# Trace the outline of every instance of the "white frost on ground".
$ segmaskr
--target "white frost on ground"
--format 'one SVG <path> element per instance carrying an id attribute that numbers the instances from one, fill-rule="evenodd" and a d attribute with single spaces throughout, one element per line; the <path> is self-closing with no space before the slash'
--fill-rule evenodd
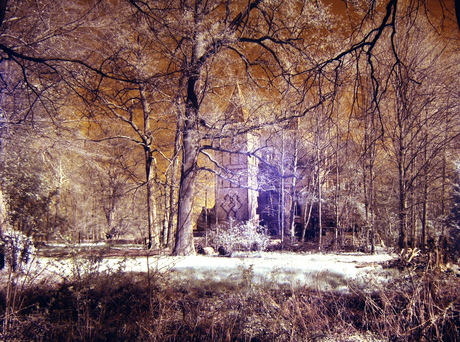
<path id="1" fill-rule="evenodd" d="M 233 257 L 201 256 L 174 257 L 170 256 L 138 257 L 113 257 L 101 259 L 73 258 L 64 258 L 57 260 L 52 258 L 40 257 L 36 258 L 30 266 L 29 275 L 35 275 L 36 279 L 48 279 L 63 280 L 94 272 L 121 272 L 125 271 L 144 272 L 149 268 L 150 272 L 159 272 L 166 273 L 173 278 L 190 282 L 229 282 L 250 284 L 266 284 L 273 287 L 292 287 L 305 286 L 319 290 L 334 290 L 338 291 L 347 290 L 349 282 L 365 285 L 370 282 L 385 281 L 384 277 L 380 277 L 382 270 L 380 263 L 393 259 L 396 255 L 381 253 L 372 255 L 361 253 L 313 254 L 282 252 L 254 252 L 252 253 L 234 253 Z"/>
<path id="2" fill-rule="evenodd" d="M 347 290 L 349 280 L 361 282 L 366 282 L 377 275 L 383 269 L 378 263 L 387 261 L 395 257 L 388 254 L 370 255 L 358 253 L 336 254 L 307 254 L 285 253 L 245 253 L 229 258 L 210 257 L 200 256 L 188 257 L 177 261 L 171 269 L 180 278 L 186 278 L 198 280 L 219 282 L 224 281 L 244 282 L 255 284 L 269 284 L 274 287 L 292 287 L 305 286 L 320 290 Z"/>

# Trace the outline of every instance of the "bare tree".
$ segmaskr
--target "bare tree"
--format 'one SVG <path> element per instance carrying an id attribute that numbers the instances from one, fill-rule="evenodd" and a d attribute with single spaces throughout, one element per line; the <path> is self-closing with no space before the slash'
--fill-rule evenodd
<path id="1" fill-rule="evenodd" d="M 152 33 L 144 37 L 153 43 L 169 62 L 167 66 L 168 80 L 173 74 L 178 78 L 174 89 L 179 96 L 176 100 L 181 141 L 181 174 L 179 184 L 178 223 L 174 254 L 186 254 L 193 253 L 192 233 L 193 221 L 193 196 L 198 169 L 197 164 L 200 153 L 202 139 L 217 139 L 254 130 L 271 121 L 274 123 L 284 118 L 276 117 L 276 111 L 266 113 L 266 119 L 258 123 L 245 120 L 227 120 L 220 114 L 207 111 L 212 101 L 223 102 L 218 99 L 218 87 L 225 85 L 222 76 L 233 74 L 240 75 L 241 82 L 252 85 L 252 93 L 261 99 L 270 93 L 274 95 L 289 83 L 294 75 L 305 71 L 309 63 L 299 64 L 306 43 L 304 27 L 307 22 L 318 28 L 326 23 L 327 14 L 323 7 L 302 3 L 297 6 L 290 6 L 282 2 L 266 2 L 258 0 L 250 2 L 212 3 L 203 1 L 162 3 L 131 1 L 143 20 L 147 21 Z"/>
<path id="2" fill-rule="evenodd" d="M 376 139 L 377 126 L 385 121 L 384 109 L 390 109 L 401 115 L 394 142 L 398 141 L 404 158 L 400 158 L 401 188 L 400 222 L 406 222 L 407 196 L 418 197 L 428 204 L 430 166 L 422 160 L 433 160 L 429 151 L 440 150 L 434 138 L 423 145 L 416 127 L 427 123 L 437 127 L 430 112 L 424 119 L 419 115 L 432 101 L 419 105 L 410 98 L 419 81 L 399 47 L 401 34 L 414 32 L 400 24 L 401 18 L 411 18 L 424 9 L 420 1 L 405 3 L 389 0 L 382 7 L 373 1 L 360 3 L 350 2 L 348 9 L 355 11 L 348 22 L 351 26 L 343 30 L 349 37 L 341 47 L 332 43 L 333 35 L 339 32 L 337 20 L 322 3 L 253 0 L 249 1 L 119 1 L 109 3 L 91 1 L 83 3 L 65 2 L 0 1 L 1 40 L 0 47 L 1 58 L 0 67 L 9 73 L 2 80 L 3 93 L 11 97 L 8 120 L 18 122 L 33 118 L 38 109 L 52 121 L 60 113 L 70 119 L 80 119 L 78 108 L 86 107 L 87 135 L 94 140 L 122 139 L 138 146 L 144 162 L 143 175 L 148 216 L 148 239 L 151 246 L 159 246 L 161 234 L 170 242 L 177 208 L 177 216 L 174 254 L 183 255 L 194 253 L 192 237 L 195 185 L 204 160 L 219 167 L 207 152 L 211 150 L 250 156 L 263 162 L 263 157 L 256 148 L 223 149 L 220 142 L 226 139 L 242 139 L 249 133 L 265 134 L 268 128 L 311 115 L 317 121 L 315 177 L 318 205 L 322 203 L 325 178 L 332 155 L 324 148 L 340 138 L 328 124 L 327 140 L 320 128 L 323 117 L 315 117 L 322 109 L 330 117 L 337 110 L 331 100 L 338 96 L 344 79 L 341 74 L 352 58 L 358 60 L 357 77 L 367 77 L 365 84 L 369 94 L 366 107 L 364 140 L 368 170 L 365 175 L 368 188 L 365 192 L 368 220 L 373 221 Z M 224 113 L 236 86 L 245 92 L 245 111 L 240 118 L 238 112 Z M 422 185 L 423 193 L 411 192 L 416 183 Z M 391 94 L 396 94 L 393 104 L 383 103 Z M 169 214 L 162 219 L 157 213 L 166 208 Z M 421 174 L 425 175 L 425 181 L 411 176 Z M 284 184 L 281 194 L 286 196 L 288 187 Z M 417 47 L 417 42 L 411 41 L 406 46 Z M 411 133 L 419 144 L 412 144 Z M 413 154 L 406 152 L 410 144 Z M 408 116 L 418 118 L 409 122 Z M 289 203 L 284 196 L 280 202 Z M 5 17 L 7 3 L 10 10 Z M 336 204 L 336 218 L 340 212 Z M 403 224 L 401 235 L 407 230 Z M 338 175 L 337 186 L 342 182 Z"/>

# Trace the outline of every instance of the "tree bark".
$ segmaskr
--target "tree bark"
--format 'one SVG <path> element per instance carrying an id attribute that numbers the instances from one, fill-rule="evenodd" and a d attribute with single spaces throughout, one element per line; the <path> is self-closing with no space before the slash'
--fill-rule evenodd
<path id="1" fill-rule="evenodd" d="M 323 244 L 322 237 L 323 233 L 322 220 L 322 187 L 321 170 L 319 165 L 317 167 L 317 179 L 318 209 L 318 229 L 319 233 L 318 246 L 318 250 L 322 251 Z M 319 163 L 319 151 L 317 151 L 317 157 L 318 161 L 317 162 Z"/>
<path id="2" fill-rule="evenodd" d="M 159 248 L 160 242 L 160 237 L 157 220 L 157 214 L 156 201 L 154 187 L 154 182 L 155 180 L 151 172 L 154 171 L 154 159 L 152 155 L 152 152 L 149 147 L 145 147 L 146 173 L 146 197 L 147 205 L 148 227 L 148 243 L 147 245 L 148 249 Z"/>
<path id="3" fill-rule="evenodd" d="M 176 208 L 177 204 L 177 189 L 176 184 L 177 180 L 179 163 L 179 159 L 178 154 L 180 150 L 180 124 L 178 123 L 174 140 L 174 150 L 172 163 L 168 179 L 168 204 L 169 206 L 167 214 L 167 232 L 165 232 L 166 243 L 165 243 L 168 248 L 173 247 L 175 230 L 174 229 L 175 218 L 177 214 Z"/>
<path id="4" fill-rule="evenodd" d="M 4 196 L 3 193 L 3 189 L 0 183 L 0 237 L 2 237 L 4 233 L 4 232 L 8 227 L 7 213 Z"/>
<path id="5" fill-rule="evenodd" d="M 0 185 L 0 237 L 2 236 L 7 224 L 7 214 L 5 202 L 3 194 L 3 190 L 1 184 Z M 8 0 L 0 0 L 0 27 L 2 26 L 5 16 Z M 1 135 L 0 138 L 0 151 L 2 148 Z"/>
<path id="6" fill-rule="evenodd" d="M 148 101 L 145 87 L 141 84 L 139 91 L 143 114 L 143 127 L 141 137 L 144 149 L 145 170 L 146 192 L 147 211 L 148 223 L 147 231 L 148 235 L 148 240 L 147 245 L 148 249 L 156 248 L 160 248 L 160 231 L 157 216 L 157 204 L 155 194 L 155 182 L 157 177 L 156 170 L 157 170 L 155 157 L 152 150 L 152 134 L 150 124 L 150 118 L 152 110 L 149 101 Z"/>
<path id="7" fill-rule="evenodd" d="M 455 4 L 455 8 L 457 21 L 457 24 L 460 30 L 460 0 L 454 0 Z"/>
<path id="8" fill-rule="evenodd" d="M 291 240 L 293 243 L 296 239 L 296 223 L 295 221 L 297 205 L 298 205 L 298 200 L 296 192 L 297 184 L 297 171 L 298 155 L 299 151 L 298 150 L 297 138 L 295 135 L 294 142 L 294 158 L 292 163 L 293 167 L 292 174 L 293 174 L 290 192 L 291 194 L 291 204 L 290 227 L 290 232 Z"/>
<path id="9" fill-rule="evenodd" d="M 398 245 L 401 251 L 407 248 L 407 211 L 406 198 L 407 196 L 405 186 L 405 180 L 403 168 L 405 166 L 401 165 L 399 167 L 399 206 L 398 210 L 399 226 L 399 238 Z"/>
<path id="10" fill-rule="evenodd" d="M 195 252 L 193 241 L 193 201 L 195 193 L 196 166 L 197 150 L 194 143 L 191 138 L 189 132 L 185 131 L 183 145 L 182 158 L 181 177 L 179 187 L 178 218 L 175 246 L 173 252 L 174 255 L 193 255 Z"/>
<path id="11" fill-rule="evenodd" d="M 178 217 L 175 246 L 173 252 L 174 255 L 191 255 L 195 254 L 195 250 L 193 242 L 193 206 L 195 191 L 195 183 L 197 171 L 196 163 L 198 154 L 200 150 L 197 128 L 199 105 L 195 89 L 195 85 L 198 80 L 199 71 L 194 69 L 187 82 L 187 97 L 185 113 L 185 119 L 182 131 L 182 157 L 181 176 L 179 186 Z"/>

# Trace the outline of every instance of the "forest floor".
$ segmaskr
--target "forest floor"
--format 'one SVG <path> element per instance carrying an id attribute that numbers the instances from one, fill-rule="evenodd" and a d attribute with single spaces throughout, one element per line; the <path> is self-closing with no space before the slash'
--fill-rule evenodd
<path id="1" fill-rule="evenodd" d="M 346 342 L 417 341 L 460 341 L 460 279 L 455 272 L 431 272 L 415 265 L 398 269 L 398 255 L 381 249 L 374 254 L 354 252 L 336 252 L 320 253 L 312 251 L 234 252 L 230 258 L 216 255 L 201 255 L 182 257 L 169 256 L 163 251 L 146 251 L 141 245 L 115 246 L 102 244 L 50 245 L 39 249 L 32 259 L 19 272 L 11 273 L 6 267 L 0 273 L 0 341 L 40 340 L 45 341 L 172 341 L 177 342 L 203 341 L 216 342 L 233 341 L 272 342 L 285 341 Z"/>

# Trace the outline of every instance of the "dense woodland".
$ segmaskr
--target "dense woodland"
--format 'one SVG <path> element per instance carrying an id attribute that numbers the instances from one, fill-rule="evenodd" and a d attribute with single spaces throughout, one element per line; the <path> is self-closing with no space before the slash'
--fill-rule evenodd
<path id="1" fill-rule="evenodd" d="M 295 229 L 295 216 L 302 217 L 321 244 L 322 228 L 366 229 L 374 243 L 400 248 L 455 247 L 459 221 L 459 186 L 460 82 L 458 61 L 460 40 L 453 1 L 396 0 L 330 1 L 245 0 L 225 1 L 188 0 L 144 1 L 132 0 L 30 1 L 0 0 L 1 185 L 0 208 L 2 230 L 12 227 L 39 241 L 100 241 L 109 236 L 121 239 L 146 241 L 149 248 L 166 248 L 176 255 L 194 254 L 193 230 L 203 208 L 213 209 L 215 180 L 229 175 L 216 156 L 221 152 L 256 160 L 259 166 L 257 190 L 278 193 L 279 235 L 287 239 L 308 240 L 312 235 Z M 250 138 L 251 144 L 231 143 Z"/>
<path id="2" fill-rule="evenodd" d="M 460 273 L 458 265 L 460 246 L 460 23 L 460 0 L 0 0 L 0 311 L 0 341 L 267 341 L 460 341 Z M 369 259 L 390 254 L 347 254 L 352 259 L 359 255 L 368 261 L 346 268 L 370 273 L 361 280 L 325 267 L 323 253 L 309 258 L 313 271 L 293 267 L 269 269 L 268 258 L 279 256 L 294 259 L 293 253 L 247 253 L 248 258 L 181 257 L 205 250 L 209 238 L 225 249 L 263 247 L 325 251 L 329 249 L 373 252 L 382 245 L 391 255 L 384 264 Z M 199 278 L 190 267 L 181 275 L 172 267 L 177 260 L 205 261 Z M 267 281 L 258 283 L 249 257 L 260 258 Z M 314 288 L 294 283 L 298 274 L 317 283 Z M 210 261 L 218 262 L 224 277 L 217 280 Z M 238 271 L 231 273 L 227 262 L 242 261 Z M 127 260 L 139 263 L 145 270 L 131 269 Z M 245 191 L 252 200 L 251 205 L 240 202 Z M 223 209 L 229 220 L 217 222 Z M 159 260 L 172 264 L 161 269 Z M 319 282 L 329 283 L 330 288 L 320 288 Z M 78 242 L 104 242 L 88 246 Z M 40 249 L 33 255 L 32 242 Z M 103 267 L 106 260 L 117 266 Z"/>

